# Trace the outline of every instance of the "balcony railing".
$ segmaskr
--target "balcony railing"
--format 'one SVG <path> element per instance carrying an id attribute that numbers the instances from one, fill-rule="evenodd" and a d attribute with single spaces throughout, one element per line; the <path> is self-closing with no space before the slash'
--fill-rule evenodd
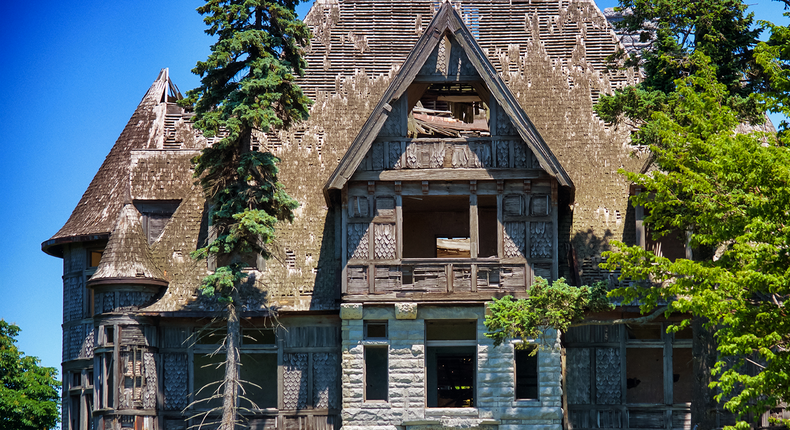
<path id="1" fill-rule="evenodd" d="M 531 267 L 526 261 L 501 261 L 497 259 L 403 259 L 398 264 L 378 262 L 365 265 L 348 264 L 345 295 L 385 295 L 403 293 L 426 293 L 438 296 L 443 294 L 464 295 L 464 293 L 480 294 L 485 296 L 522 293 L 526 291 L 526 286 L 531 284 L 533 275 L 550 276 L 551 270 L 550 265 L 536 264 Z"/>

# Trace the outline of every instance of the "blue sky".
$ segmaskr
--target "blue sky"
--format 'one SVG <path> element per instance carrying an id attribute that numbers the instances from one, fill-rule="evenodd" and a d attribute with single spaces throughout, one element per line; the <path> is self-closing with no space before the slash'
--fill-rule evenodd
<path id="1" fill-rule="evenodd" d="M 202 2 L 198 0 L 134 0 L 62 2 L 46 1 L 42 2 L 0 1 L 0 16 L 8 17 L 0 28 L 0 58 L 4 59 L 0 68 L 0 142 L 2 153 L 0 160 L 0 223 L 3 227 L 3 244 L 0 248 L 0 318 L 20 325 L 19 347 L 27 354 L 40 357 L 45 365 L 60 368 L 62 308 L 62 260 L 42 253 L 39 245 L 54 234 L 66 221 L 147 89 L 157 76 L 161 68 L 169 67 L 171 77 L 183 92 L 198 85 L 198 79 L 190 71 L 197 61 L 207 57 L 211 40 L 203 33 L 204 25 L 195 10 Z M 781 3 L 762 1 L 749 3 L 759 19 L 775 20 L 782 17 Z M 600 8 L 617 6 L 614 0 L 598 0 Z"/>

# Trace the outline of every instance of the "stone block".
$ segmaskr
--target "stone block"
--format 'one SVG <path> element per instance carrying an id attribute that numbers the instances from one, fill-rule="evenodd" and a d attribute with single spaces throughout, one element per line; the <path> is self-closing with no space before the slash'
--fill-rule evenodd
<path id="1" fill-rule="evenodd" d="M 522 406 L 521 405 L 513 407 L 505 407 L 500 410 L 500 417 L 503 419 L 518 419 L 541 420 L 548 422 L 555 419 L 562 419 L 562 412 L 561 408 L 555 407 L 533 406 L 535 407 Z"/>
<path id="2" fill-rule="evenodd" d="M 549 386 L 547 387 L 541 386 L 539 390 L 539 394 L 541 398 L 544 398 L 544 396 L 557 396 L 557 397 L 561 396 L 562 391 L 559 387 L 553 386 Z"/>
<path id="3" fill-rule="evenodd" d="M 388 306 L 387 307 L 377 306 L 368 306 L 364 308 L 363 316 L 365 320 L 388 320 L 393 319 L 394 315 L 394 311 L 392 307 Z"/>
<path id="4" fill-rule="evenodd" d="M 395 315 L 396 319 L 401 320 L 415 320 L 417 317 L 417 311 L 418 307 L 416 303 L 396 303 L 395 306 Z"/>
<path id="5" fill-rule="evenodd" d="M 343 320 L 361 320 L 363 317 L 363 305 L 360 303 L 342 303 L 340 311 L 340 318 Z"/>

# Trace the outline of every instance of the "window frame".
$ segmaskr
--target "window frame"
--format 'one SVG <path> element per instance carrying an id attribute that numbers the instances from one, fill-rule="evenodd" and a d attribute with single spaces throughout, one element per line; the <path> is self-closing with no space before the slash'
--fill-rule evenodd
<path id="1" fill-rule="evenodd" d="M 479 383 L 478 378 L 479 369 L 478 356 L 478 348 L 477 328 L 478 320 L 468 319 L 424 319 L 425 341 L 424 339 L 425 352 L 424 356 L 425 386 L 424 402 L 426 410 L 435 409 L 473 409 L 477 408 Z M 470 406 L 429 406 L 429 393 L 434 389 L 429 384 L 429 367 L 436 367 L 436 365 L 430 366 L 429 363 L 430 358 L 429 353 L 429 349 L 439 350 L 453 348 L 474 348 L 472 354 L 472 366 L 474 370 L 472 377 L 472 397 Z M 469 322 L 474 321 L 474 339 L 428 339 L 428 325 L 433 322 L 437 321 L 446 322 L 456 321 L 461 322 Z M 437 404 L 438 402 L 438 379 L 436 388 L 437 392 Z"/>

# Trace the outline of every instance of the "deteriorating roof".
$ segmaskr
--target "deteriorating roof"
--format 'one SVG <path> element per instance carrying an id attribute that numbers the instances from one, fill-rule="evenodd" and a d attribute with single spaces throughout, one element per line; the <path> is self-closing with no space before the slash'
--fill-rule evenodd
<path id="1" fill-rule="evenodd" d="M 384 124 L 391 109 L 390 103 L 402 97 L 422 69 L 431 53 L 435 51 L 445 35 L 453 39 L 461 48 L 479 76 L 483 81 L 491 95 L 507 114 L 521 137 L 535 155 L 543 169 L 558 180 L 561 185 L 572 187 L 572 181 L 494 68 L 481 50 L 471 33 L 450 3 L 443 3 L 439 10 L 417 42 L 392 82 L 325 186 L 325 190 L 332 189 L 341 189 L 357 169 Z"/>
<path id="2" fill-rule="evenodd" d="M 132 203 L 126 203 L 121 210 L 102 256 L 100 264 L 88 283 L 95 284 L 111 280 L 131 280 L 135 282 L 143 282 L 160 281 L 164 284 L 164 274 L 155 263 L 140 222 L 140 214 Z"/>
<path id="3" fill-rule="evenodd" d="M 148 90 L 106 158 L 65 225 L 53 236 L 42 244 L 42 249 L 52 255 L 59 253 L 57 245 L 75 241 L 83 241 L 86 236 L 93 238 L 107 238 L 130 191 L 130 152 L 136 149 L 160 149 L 166 139 L 167 128 L 165 124 L 168 117 L 174 114 L 180 117 L 184 110 L 169 102 L 179 98 L 180 94 L 169 78 L 168 69 L 162 69 L 157 78 Z"/>

